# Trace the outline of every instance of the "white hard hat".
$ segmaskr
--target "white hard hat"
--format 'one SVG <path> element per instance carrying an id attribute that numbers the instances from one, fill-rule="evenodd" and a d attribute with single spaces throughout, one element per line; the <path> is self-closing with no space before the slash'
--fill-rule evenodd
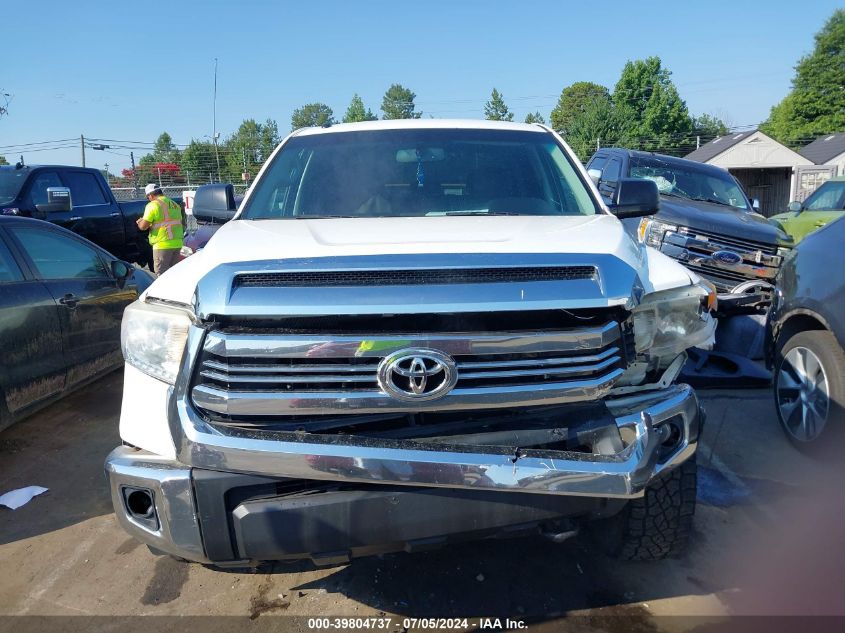
<path id="1" fill-rule="evenodd" d="M 152 194 L 152 193 L 161 188 L 157 185 L 152 183 L 146 185 L 144 190 L 145 194 L 145 196 Z"/>

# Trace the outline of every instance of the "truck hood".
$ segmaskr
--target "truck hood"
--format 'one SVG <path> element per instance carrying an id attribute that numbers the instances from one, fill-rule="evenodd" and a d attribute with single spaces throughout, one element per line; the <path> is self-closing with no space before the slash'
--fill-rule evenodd
<path id="1" fill-rule="evenodd" d="M 736 238 L 768 244 L 789 246 L 793 241 L 779 228 L 769 223 L 765 217 L 759 214 L 712 203 L 686 200 L 675 197 L 661 196 L 660 210 L 655 219 L 669 223 Z"/>
<path id="2" fill-rule="evenodd" d="M 557 261 L 589 265 L 604 261 L 629 271 L 636 281 L 628 280 L 628 293 L 635 284 L 645 293 L 689 284 L 696 277 L 680 265 L 653 249 L 644 248 L 629 236 L 615 217 L 603 214 L 592 216 L 502 216 L 486 217 L 452 216 L 400 218 L 348 218 L 309 220 L 232 220 L 217 231 L 203 250 L 174 266 L 151 286 L 145 296 L 191 305 L 197 285 L 203 280 L 206 297 L 211 286 L 212 271 L 219 276 L 219 285 L 229 287 L 232 276 L 242 270 L 284 270 L 358 268 L 376 261 L 381 265 L 450 267 L 492 265 L 548 265 Z M 226 298 L 224 289 L 219 289 L 218 304 Z M 605 275 L 604 284 L 618 281 Z"/>

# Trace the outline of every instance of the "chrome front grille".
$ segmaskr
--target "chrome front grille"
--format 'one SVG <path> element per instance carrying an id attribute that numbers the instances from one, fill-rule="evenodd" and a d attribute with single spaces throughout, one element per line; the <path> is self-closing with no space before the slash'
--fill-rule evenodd
<path id="1" fill-rule="evenodd" d="M 270 333 L 212 332 L 207 335 L 191 392 L 195 406 L 211 414 L 231 417 L 305 415 L 452 410 L 562 403 L 597 398 L 607 392 L 626 367 L 625 339 L 619 324 L 615 320 L 604 325 L 557 331 L 492 333 L 400 334 L 378 337 L 341 335 L 335 336 Z M 378 371 L 385 358 L 408 349 L 432 350 L 453 359 L 457 377 L 454 387 L 440 398 L 422 401 L 405 401 L 392 397 L 380 387 Z"/>
<path id="2" fill-rule="evenodd" d="M 778 247 L 775 245 L 739 238 L 725 236 L 717 233 L 705 231 L 687 227 L 680 227 L 678 232 L 691 236 L 701 236 L 706 238 L 707 242 L 713 245 L 715 250 L 725 249 L 740 252 L 754 252 L 759 251 L 764 254 L 771 255 L 776 255 Z"/>

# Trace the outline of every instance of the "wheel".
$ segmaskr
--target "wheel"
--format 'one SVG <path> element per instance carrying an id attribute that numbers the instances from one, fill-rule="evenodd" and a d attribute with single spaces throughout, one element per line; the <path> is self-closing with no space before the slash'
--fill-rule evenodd
<path id="1" fill-rule="evenodd" d="M 643 497 L 630 501 L 619 514 L 603 522 L 599 529 L 598 535 L 601 543 L 609 555 L 625 560 L 642 561 L 658 560 L 681 555 L 685 550 L 691 532 L 696 503 L 697 469 L 696 455 L 651 483 Z"/>
<path id="2" fill-rule="evenodd" d="M 797 333 L 782 344 L 776 357 L 774 395 L 778 420 L 789 441 L 800 450 L 812 453 L 819 454 L 836 448 L 836 444 L 828 441 L 842 434 L 845 427 L 845 412 L 842 407 L 845 400 L 845 353 L 833 335 L 828 330 L 811 330 Z"/>

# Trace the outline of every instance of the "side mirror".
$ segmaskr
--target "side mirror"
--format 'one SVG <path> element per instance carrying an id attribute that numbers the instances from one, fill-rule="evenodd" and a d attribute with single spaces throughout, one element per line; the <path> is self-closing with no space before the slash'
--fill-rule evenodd
<path id="1" fill-rule="evenodd" d="M 199 221 L 223 223 L 233 218 L 237 210 L 234 193 L 234 188 L 232 184 L 211 184 L 198 187 L 194 197 L 192 211 L 193 216 Z"/>
<path id="2" fill-rule="evenodd" d="M 761 207 L 759 199 L 755 198 L 751 198 L 751 205 L 753 210 L 757 212 L 759 212 Z"/>
<path id="3" fill-rule="evenodd" d="M 600 182 L 602 173 L 601 171 L 597 169 L 592 168 L 587 170 L 587 174 L 594 184 L 594 185 L 598 186 Z"/>
<path id="4" fill-rule="evenodd" d="M 788 207 L 788 211 L 797 213 L 801 211 L 802 209 L 802 203 L 801 203 L 797 201 L 794 201 L 789 203 Z"/>
<path id="5" fill-rule="evenodd" d="M 133 271 L 132 267 L 127 263 L 120 260 L 113 260 L 111 263 L 111 269 L 112 273 L 118 282 L 119 287 L 123 287 L 125 282 L 131 275 Z"/>
<path id="6" fill-rule="evenodd" d="M 43 220 L 47 213 L 64 212 L 69 212 L 72 208 L 71 190 L 66 187 L 48 187 L 46 191 L 47 195 L 47 204 L 36 204 L 37 216 Z"/>
<path id="7" fill-rule="evenodd" d="M 612 213 L 619 218 L 639 217 L 652 215 L 658 212 L 660 201 L 656 183 L 650 180 L 640 179 L 619 179 L 614 196 L 613 203 L 609 208 Z"/>

